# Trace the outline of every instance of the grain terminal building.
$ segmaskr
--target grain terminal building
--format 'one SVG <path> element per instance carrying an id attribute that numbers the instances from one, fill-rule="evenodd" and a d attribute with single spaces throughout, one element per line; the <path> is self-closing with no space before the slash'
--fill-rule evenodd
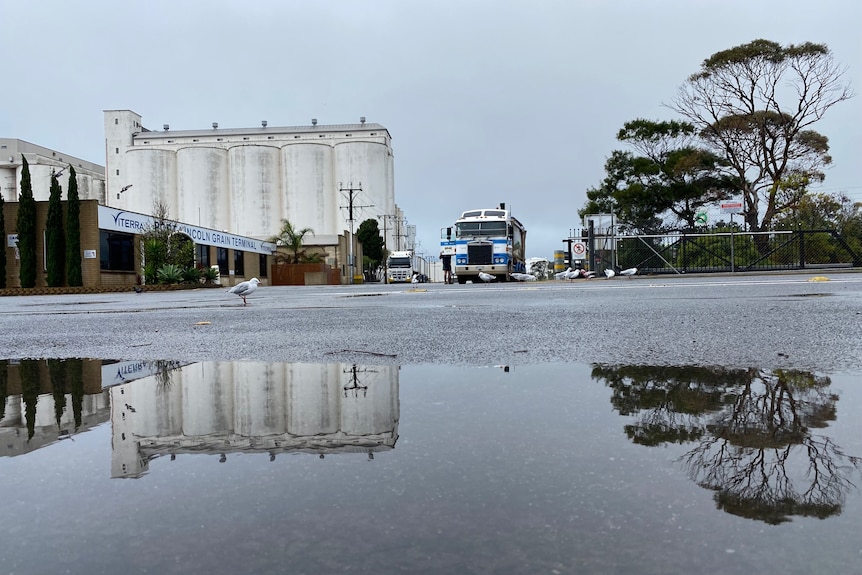
<path id="1" fill-rule="evenodd" d="M 269 128 L 264 121 L 258 129 L 219 129 L 217 124 L 206 130 L 171 131 L 166 124 L 160 132 L 143 127 L 140 115 L 128 110 L 104 111 L 106 167 L 19 140 L 0 139 L 0 193 L 3 197 L 7 237 L 3 249 L 7 250 L 7 287 L 19 286 L 15 243 L 15 228 L 22 155 L 28 159 L 34 196 L 37 201 L 37 265 L 44 272 L 44 232 L 51 173 L 73 165 L 76 169 L 81 205 L 82 260 L 85 286 L 131 285 L 139 281 L 140 260 L 129 261 L 139 230 L 133 226 L 118 230 L 115 222 L 147 222 L 158 203 L 196 244 L 196 264 L 202 267 L 219 265 L 223 283 L 233 284 L 256 275 L 267 284 L 274 246 L 264 240 L 277 234 L 285 218 L 298 229 L 311 228 L 315 232 L 306 236 L 303 244 L 336 272 L 326 277 L 348 284 L 361 268 L 361 248 L 352 233 L 364 219 L 383 218 L 388 245 L 397 245 L 397 238 L 405 236 L 406 221 L 394 200 L 393 156 L 389 132 L 378 124 L 365 123 L 331 126 L 317 126 Z M 59 178 L 65 199 L 68 173 Z M 45 273 L 37 274 L 37 286 L 45 286 Z"/>
<path id="2" fill-rule="evenodd" d="M 316 235 L 330 236 L 351 230 L 350 208 L 353 204 L 354 231 L 365 218 L 388 217 L 390 224 L 386 226 L 387 245 L 396 246 L 395 238 L 404 236 L 404 217 L 394 200 L 394 158 L 389 131 L 379 124 L 367 123 L 363 117 L 358 124 L 322 126 L 315 119 L 306 127 L 269 127 L 265 121 L 257 128 L 224 129 L 214 122 L 211 129 L 175 131 L 165 124 L 160 132 L 143 128 L 141 116 L 130 110 L 106 110 L 104 114 L 106 146 L 106 206 L 147 214 L 157 201 L 178 221 L 262 239 L 276 235 L 284 218 L 299 228 L 312 228 Z"/>

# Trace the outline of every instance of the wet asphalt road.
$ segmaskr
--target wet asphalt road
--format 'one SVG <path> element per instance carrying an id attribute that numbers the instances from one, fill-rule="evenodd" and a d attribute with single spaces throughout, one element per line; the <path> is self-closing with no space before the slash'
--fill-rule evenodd
<path id="1" fill-rule="evenodd" d="M 494 365 L 554 362 L 795 368 L 829 372 L 862 370 L 862 273 L 815 273 L 734 277 L 645 277 L 460 286 L 439 284 L 290 287 L 260 287 L 246 305 L 222 287 L 169 292 L 13 297 L 0 297 L 0 358 L 88 358 L 142 360 L 245 360 L 301 362 L 360 362 L 368 364 L 427 364 Z M 816 276 L 827 276 L 830 281 L 809 281 Z"/>

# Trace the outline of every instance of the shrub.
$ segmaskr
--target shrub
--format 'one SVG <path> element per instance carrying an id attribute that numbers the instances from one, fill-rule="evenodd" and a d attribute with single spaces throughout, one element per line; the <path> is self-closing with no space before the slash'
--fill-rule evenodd
<path id="1" fill-rule="evenodd" d="M 208 267 L 202 269 L 202 276 L 205 282 L 209 284 L 215 284 L 219 277 L 219 272 L 218 268 Z"/>
<path id="2" fill-rule="evenodd" d="M 194 267 L 190 267 L 183 270 L 183 281 L 186 283 L 190 283 L 195 284 L 200 283 L 203 276 L 203 270 L 200 268 Z"/>
<path id="3" fill-rule="evenodd" d="M 183 282 L 184 273 L 181 267 L 174 264 L 165 264 L 158 269 L 157 274 L 158 283 L 163 284 L 177 284 Z"/>

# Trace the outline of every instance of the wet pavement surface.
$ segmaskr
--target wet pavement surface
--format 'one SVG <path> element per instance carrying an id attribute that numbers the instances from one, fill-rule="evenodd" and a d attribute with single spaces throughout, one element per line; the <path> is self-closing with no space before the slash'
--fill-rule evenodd
<path id="1" fill-rule="evenodd" d="M 311 287 L 260 287 L 244 307 L 240 299 L 219 287 L 187 291 L 0 298 L 0 357 L 93 357 L 123 359 L 171 359 L 197 361 L 235 359 L 274 361 L 369 361 L 373 363 L 475 365 L 569 361 L 665 365 L 715 365 L 806 368 L 815 370 L 862 369 L 862 273 L 831 274 L 828 281 L 809 281 L 821 273 L 775 276 L 664 278 L 645 277 L 490 285 L 419 284 L 412 286 L 375 284 Z"/>

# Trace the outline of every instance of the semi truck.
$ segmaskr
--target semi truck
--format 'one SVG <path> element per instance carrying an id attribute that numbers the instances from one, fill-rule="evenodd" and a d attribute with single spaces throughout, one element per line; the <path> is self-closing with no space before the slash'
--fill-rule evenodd
<path id="1" fill-rule="evenodd" d="M 412 250 L 394 251 L 390 252 L 387 260 L 386 283 L 410 283 L 414 280 L 414 276 L 422 277 L 422 275 L 420 263 Z"/>
<path id="2" fill-rule="evenodd" d="M 526 229 L 506 208 L 502 202 L 497 208 L 487 208 L 464 211 L 452 227 L 443 228 L 441 236 L 441 253 L 453 253 L 453 271 L 460 285 L 470 280 L 477 284 L 480 272 L 494 276 L 497 281 L 510 281 L 512 272 L 526 273 L 525 258 L 525 247 Z"/>

